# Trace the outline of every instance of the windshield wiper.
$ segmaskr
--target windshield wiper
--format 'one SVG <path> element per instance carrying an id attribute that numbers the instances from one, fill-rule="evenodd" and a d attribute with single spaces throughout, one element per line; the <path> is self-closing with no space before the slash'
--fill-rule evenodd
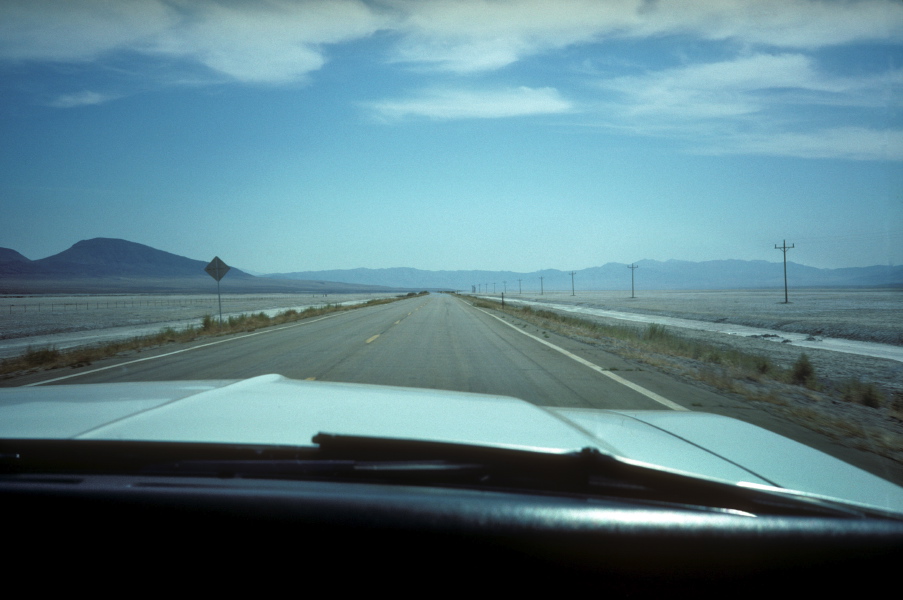
<path id="1" fill-rule="evenodd" d="M 0 444 L 0 474 L 122 474 L 160 476 L 234 478 L 272 480 L 311 480 L 449 487 L 606 500 L 651 506 L 728 512 L 732 514 L 848 518 L 876 517 L 903 520 L 900 515 L 787 492 L 749 488 L 633 464 L 602 453 L 593 447 L 565 454 L 431 441 L 361 437 L 320 433 L 313 437 L 313 447 L 105 441 L 39 440 L 3 440 Z"/>
<path id="2" fill-rule="evenodd" d="M 565 494 L 684 506 L 688 508 L 706 508 L 744 514 L 845 518 L 879 517 L 903 520 L 899 515 L 781 490 L 765 490 L 705 479 L 631 463 L 588 447 L 577 452 L 561 454 L 428 441 L 363 437 L 320 433 L 311 440 L 320 446 L 320 457 L 351 460 L 357 455 L 385 461 L 404 461 L 416 457 L 421 460 L 445 461 L 457 465 L 469 465 L 470 471 L 479 474 L 479 488 L 536 493 Z"/>

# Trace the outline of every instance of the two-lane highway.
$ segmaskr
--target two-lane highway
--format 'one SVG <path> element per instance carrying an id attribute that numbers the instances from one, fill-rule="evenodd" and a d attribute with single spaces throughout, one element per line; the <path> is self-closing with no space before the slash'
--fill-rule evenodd
<path id="1" fill-rule="evenodd" d="M 578 341 L 562 337 L 507 316 L 498 316 L 472 306 L 465 300 L 441 293 L 371 306 L 246 333 L 166 346 L 73 369 L 47 371 L 0 381 L 3 386 L 190 380 L 236 380 L 274 372 L 292 378 L 430 388 L 513 396 L 543 406 L 620 409 L 699 410 L 739 418 L 813 446 L 896 482 L 903 479 L 896 463 L 845 447 L 737 398 L 728 397 L 639 366 Z"/>
<path id="2" fill-rule="evenodd" d="M 120 359 L 68 373 L 52 372 L 41 376 L 46 383 L 98 383 L 134 381 L 240 379 L 275 372 L 291 378 L 432 388 L 515 396 L 541 405 L 581 407 L 659 409 L 680 407 L 664 404 L 644 388 L 633 389 L 616 380 L 627 376 L 622 365 L 619 375 L 604 372 L 612 365 L 624 362 L 614 356 L 586 364 L 554 347 L 540 330 L 529 334 L 457 298 L 440 293 L 386 304 L 368 307 L 250 333 L 198 342 L 187 348 L 164 348 L 155 355 L 142 354 L 140 359 Z"/>

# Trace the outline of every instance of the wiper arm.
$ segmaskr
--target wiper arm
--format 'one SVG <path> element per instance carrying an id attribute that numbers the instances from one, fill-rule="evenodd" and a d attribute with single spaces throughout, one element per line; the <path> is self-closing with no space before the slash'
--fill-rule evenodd
<path id="1" fill-rule="evenodd" d="M 559 494 L 563 493 L 649 502 L 655 504 L 681 505 L 691 509 L 706 508 L 755 515 L 770 515 L 845 518 L 879 517 L 900 520 L 900 516 L 829 500 L 807 496 L 788 490 L 765 490 L 705 479 L 631 463 L 589 447 L 573 453 L 559 454 L 428 441 L 361 437 L 319 433 L 311 440 L 319 446 L 322 457 L 352 459 L 356 456 L 365 456 L 387 461 L 402 461 L 417 457 L 424 460 L 447 461 L 453 464 L 471 464 L 480 474 L 479 483 L 482 489 L 490 488 Z"/>
<path id="2" fill-rule="evenodd" d="M 304 479 L 452 487 L 621 501 L 635 506 L 638 501 L 649 506 L 724 511 L 735 514 L 851 518 L 874 517 L 903 521 L 899 515 L 788 492 L 754 489 L 637 465 L 599 452 L 595 447 L 564 454 L 427 441 L 344 436 L 320 433 L 312 439 L 320 447 L 236 445 L 106 441 L 42 440 L 3 440 L 0 444 L 0 474 L 18 475 L 53 474 L 126 474 L 299 480 Z"/>

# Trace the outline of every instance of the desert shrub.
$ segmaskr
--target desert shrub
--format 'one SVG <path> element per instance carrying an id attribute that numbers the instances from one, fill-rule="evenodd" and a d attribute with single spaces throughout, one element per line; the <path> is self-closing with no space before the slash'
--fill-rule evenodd
<path id="1" fill-rule="evenodd" d="M 208 314 L 203 316 L 202 327 L 202 331 L 208 332 L 215 329 L 217 325 L 217 323 L 212 315 Z"/>
<path id="2" fill-rule="evenodd" d="M 790 373 L 790 382 L 797 385 L 805 385 L 810 386 L 814 383 L 815 375 L 814 367 L 806 354 L 802 353 L 792 367 Z"/>
<path id="3" fill-rule="evenodd" d="M 771 362 L 768 358 L 761 356 L 755 355 L 757 356 L 752 357 L 753 366 L 754 370 L 760 374 L 765 375 L 773 371 L 773 366 Z"/>
<path id="4" fill-rule="evenodd" d="M 724 362 L 722 355 L 716 350 L 712 349 L 705 354 L 704 358 L 705 362 L 716 364 L 723 364 Z"/>
<path id="5" fill-rule="evenodd" d="M 878 408 L 883 405 L 885 400 L 884 396 L 876 386 L 870 383 L 864 383 L 857 379 L 852 379 L 843 383 L 841 387 L 842 397 L 844 401 L 860 404 L 872 408 Z"/>
<path id="6" fill-rule="evenodd" d="M 889 409 L 891 415 L 899 419 L 903 420 L 903 392 L 895 392 L 892 397 L 890 401 L 890 405 Z"/>
<path id="7" fill-rule="evenodd" d="M 60 351 L 51 346 L 52 347 L 36 348 L 29 347 L 23 355 L 23 362 L 28 366 L 38 366 L 47 364 L 56 361 L 61 355 Z"/>
<path id="8" fill-rule="evenodd" d="M 174 341 L 180 337 L 177 331 L 171 327 L 164 327 L 159 333 L 157 337 L 160 342 L 165 342 Z"/>
<path id="9" fill-rule="evenodd" d="M 654 341 L 662 341 L 670 338 L 670 334 L 667 330 L 665 326 L 655 323 L 651 323 L 646 329 L 643 336 L 643 339 Z"/>

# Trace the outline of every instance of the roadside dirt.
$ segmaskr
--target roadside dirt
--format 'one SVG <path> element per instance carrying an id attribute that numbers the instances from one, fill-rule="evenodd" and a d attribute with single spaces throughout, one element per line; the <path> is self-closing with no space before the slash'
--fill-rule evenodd
<path id="1" fill-rule="evenodd" d="M 640 352 L 617 340 L 584 340 L 608 351 L 615 352 L 719 392 L 737 395 L 765 410 L 806 426 L 846 445 L 878 454 L 903 464 L 903 363 L 822 350 L 804 350 L 815 370 L 814 388 L 788 384 L 767 378 L 739 378 L 729 369 L 687 358 Z M 782 369 L 790 369 L 802 353 L 801 349 L 769 341 L 690 330 L 678 330 L 680 336 L 705 342 L 723 348 L 732 348 L 765 356 Z M 843 400 L 841 389 L 850 380 L 873 383 L 882 393 L 884 400 L 880 406 L 875 408 Z"/>

